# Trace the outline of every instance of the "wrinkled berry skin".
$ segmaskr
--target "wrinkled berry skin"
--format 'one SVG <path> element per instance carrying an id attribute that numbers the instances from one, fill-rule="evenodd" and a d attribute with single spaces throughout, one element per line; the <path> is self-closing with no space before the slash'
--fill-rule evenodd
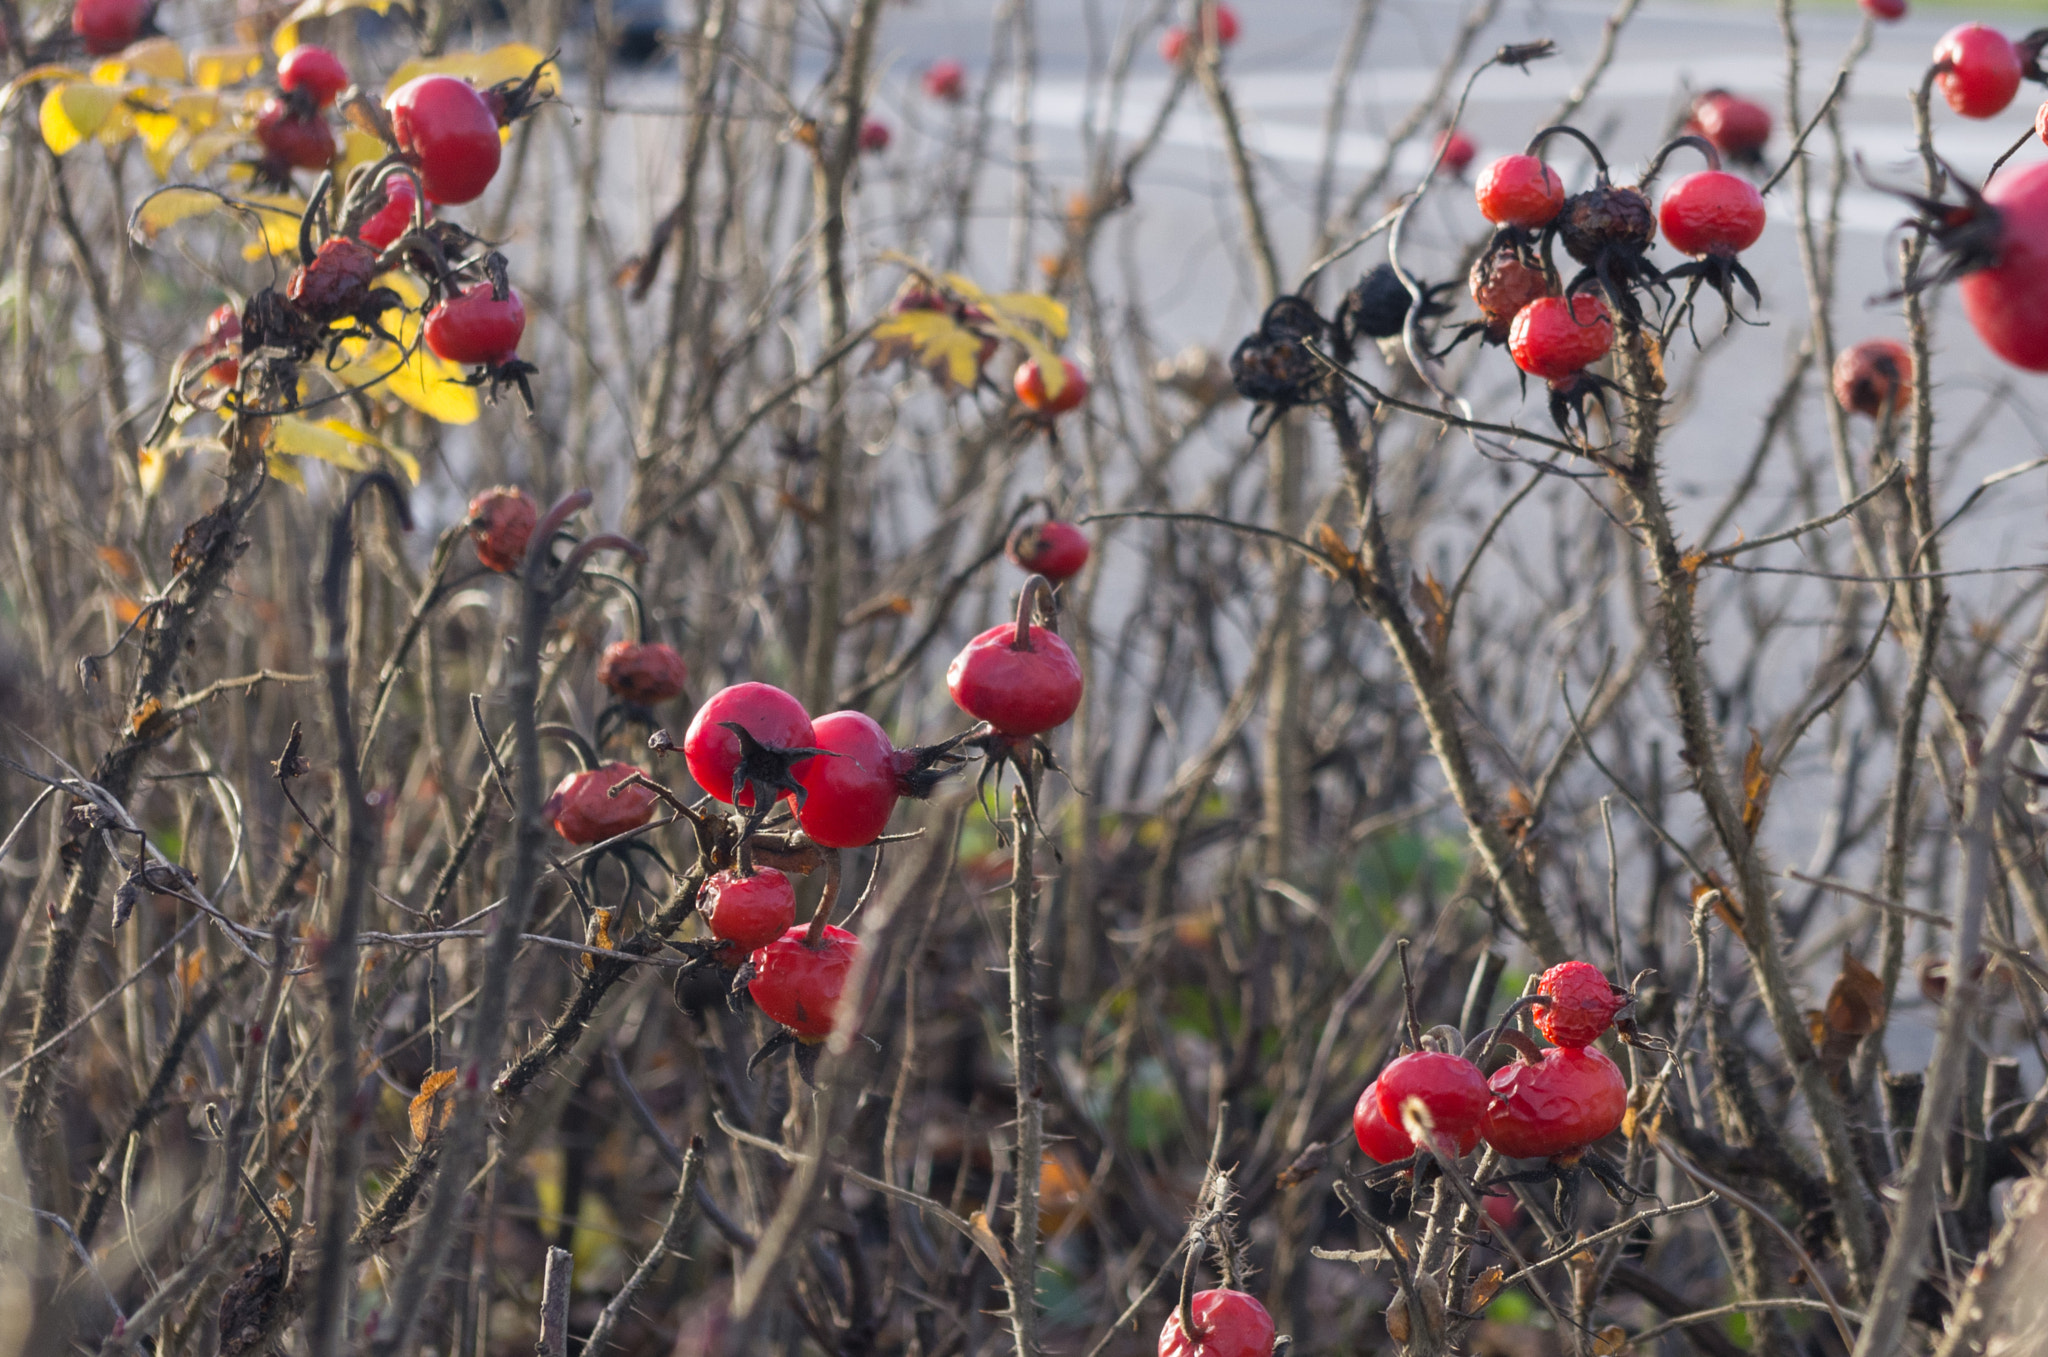
<path id="1" fill-rule="evenodd" d="M 1489 1083 L 1495 1099 L 1486 1113 L 1483 1130 L 1485 1142 L 1504 1157 L 1522 1159 L 1547 1158 L 1573 1154 L 1599 1141 L 1619 1127 L 1627 1105 L 1627 1083 L 1615 1064 L 1598 1050 L 1557 1047 L 1548 1050 L 1534 1063 L 1514 1061 L 1495 1073 Z"/>
<path id="2" fill-rule="evenodd" d="M 371 283 L 377 273 L 378 252 L 360 241 L 346 237 L 332 237 L 319 246 L 312 261 L 296 270 L 288 283 L 287 296 L 307 317 L 322 325 L 356 314 L 369 300 Z"/>
<path id="3" fill-rule="evenodd" d="M 1937 75 L 1936 82 L 1952 110 L 1971 119 L 1989 119 L 2004 111 L 2018 91 L 2023 73 L 2022 59 L 2012 43 L 1996 30 L 1974 23 L 1955 27 L 1939 41 L 1931 57 L 1935 64 L 1949 67 Z"/>
<path id="4" fill-rule="evenodd" d="M 688 769 L 701 788 L 718 800 L 733 805 L 733 779 L 741 764 L 742 750 L 738 736 L 723 723 L 739 723 L 759 744 L 778 749 L 801 749 L 815 746 L 811 718 L 797 699 L 785 691 L 765 683 L 749 682 L 728 687 L 712 695 L 694 716 L 683 741 Z M 751 783 L 741 790 L 738 804 L 745 809 L 756 805 L 755 784 Z M 800 777 L 805 764 L 800 761 L 790 771 Z"/>
<path id="5" fill-rule="evenodd" d="M 538 519 L 537 503 L 522 489 L 502 486 L 485 490 L 473 498 L 468 508 L 468 529 L 475 543 L 480 562 L 488 568 L 501 573 L 516 573 L 521 566 Z"/>
<path id="6" fill-rule="evenodd" d="M 1835 397 L 1844 410 L 1875 419 L 1906 408 L 1913 396 L 1913 362 L 1910 350 L 1898 341 L 1880 338 L 1862 341 L 1838 353 L 1831 373 Z"/>
<path id="7" fill-rule="evenodd" d="M 1540 298 L 1523 308 L 1511 325 L 1508 344 L 1514 362 L 1526 373 L 1554 382 L 1567 379 L 1606 355 L 1612 345 L 1613 327 L 1605 304 L 1591 293 L 1580 293 L 1568 303 L 1561 297 Z"/>
<path id="8" fill-rule="evenodd" d="M 791 926 L 782 936 L 751 953 L 750 964 L 754 971 L 747 988 L 764 1015 L 810 1042 L 830 1037 L 847 976 L 858 956 L 860 943 L 852 933 L 830 924 L 824 928 L 817 951 L 805 946 L 807 925 Z"/>
<path id="9" fill-rule="evenodd" d="M 1068 721 L 1078 707 L 1082 692 L 1082 674 L 1072 651 L 1058 635 L 1035 625 L 1029 628 L 1029 650 L 1014 649 L 1016 627 L 1007 623 L 986 630 L 970 642 L 953 660 L 947 672 L 947 686 L 957 705 L 969 715 L 1012 737 L 1028 737 L 1052 730 Z"/>
<path id="10" fill-rule="evenodd" d="M 883 728 L 865 713 L 841 710 L 818 717 L 812 722 L 813 746 L 834 756 L 809 758 L 796 778 L 806 792 L 801 807 L 795 807 L 799 823 L 812 841 L 826 848 L 857 848 L 873 843 L 885 830 L 899 796 L 897 772 L 901 759 Z M 796 796 L 787 793 L 787 799 L 795 806 Z"/>
<path id="11" fill-rule="evenodd" d="M 644 787 L 634 786 L 610 798 L 609 789 L 639 771 L 628 763 L 612 762 L 593 770 L 579 771 L 563 778 L 543 807 L 543 815 L 566 841 L 579 845 L 598 843 L 647 823 L 652 817 L 656 794 Z"/>
<path id="12" fill-rule="evenodd" d="M 2031 372 L 2048 372 L 2048 162 L 2040 162 L 1998 175 L 1984 195 L 1998 215 L 1999 234 L 1996 264 L 1964 276 L 1959 288 L 1966 316 L 1986 344 L 2009 363 Z"/>
<path id="13" fill-rule="evenodd" d="M 598 681 L 622 701 L 648 706 L 672 699 L 683 692 L 687 679 L 687 667 L 681 656 L 670 646 L 659 642 L 644 643 L 621 640 L 610 644 L 602 654 L 598 668 Z"/>
<path id="14" fill-rule="evenodd" d="M 1355 1138 L 1361 1151 L 1376 1162 L 1384 1164 L 1406 1159 L 1414 1153 L 1414 1145 L 1404 1130 L 1386 1119 L 1379 1102 L 1378 1081 L 1368 1084 L 1356 1102 L 1352 1119 Z"/>
<path id="15" fill-rule="evenodd" d="M 1390 263 L 1381 263 L 1368 271 L 1346 295 L 1339 307 L 1337 325 L 1354 339 L 1360 338 L 1383 339 L 1401 335 L 1413 300 Z"/>
<path id="16" fill-rule="evenodd" d="M 1559 214 L 1566 202 L 1562 181 L 1543 161 L 1532 155 L 1515 154 L 1498 158 L 1482 171 L 1474 186 L 1475 199 L 1483 215 L 1494 224 L 1531 230 L 1548 224 Z"/>
<path id="17" fill-rule="evenodd" d="M 1022 525 L 1011 534 L 1006 544 L 1005 552 L 1011 562 L 1028 573 L 1041 575 L 1054 584 L 1059 584 L 1079 573 L 1085 567 L 1090 555 L 1090 544 L 1086 535 L 1072 524 L 1056 520 L 1050 520 L 1042 523 Z"/>
<path id="18" fill-rule="evenodd" d="M 1592 265 L 1603 250 L 1614 249 L 1639 252 L 1653 243 L 1657 228 L 1656 216 L 1648 197 L 1634 187 L 1608 185 L 1592 189 L 1568 198 L 1558 218 L 1558 233 L 1568 253 L 1581 264 Z"/>
<path id="19" fill-rule="evenodd" d="M 1521 251 L 1508 245 L 1485 253 L 1474 264 L 1469 280 L 1471 295 L 1481 314 L 1487 340 L 1503 345 L 1508 341 L 1515 318 L 1532 302 L 1555 295 L 1556 284 L 1548 271 Z"/>
<path id="20" fill-rule="evenodd" d="M 1419 1099 L 1428 1113 L 1438 1139 L 1461 1155 L 1469 1152 L 1479 1141 L 1481 1123 L 1490 1100 L 1486 1080 L 1479 1068 L 1459 1055 L 1426 1050 L 1409 1053 L 1389 1063 L 1376 1081 L 1381 1113 L 1390 1126 L 1406 1131 L 1401 1107 L 1410 1098 Z"/>
<path id="21" fill-rule="evenodd" d="M 711 935 L 726 946 L 719 951 L 721 960 L 735 969 L 751 952 L 773 943 L 795 924 L 795 890 L 785 874 L 773 867 L 757 867 L 752 876 L 742 877 L 730 870 L 718 872 L 705 881 L 703 908 Z"/>
<path id="22" fill-rule="evenodd" d="M 1760 192 L 1747 180 L 1726 172 L 1706 170 L 1679 178 L 1667 192 L 1660 207 L 1659 220 L 1666 240 L 1678 251 L 1693 256 L 1731 256 L 1749 248 L 1762 234 L 1766 220 L 1766 208 Z"/>
<path id="23" fill-rule="evenodd" d="M 1190 1298 L 1189 1306 L 1198 1334 L 1192 1342 L 1183 1330 L 1177 1307 L 1170 1313 L 1159 1338 L 1158 1357 L 1269 1357 L 1276 1338 L 1275 1324 L 1264 1306 L 1249 1294 L 1227 1288 L 1200 1291 Z"/>
<path id="24" fill-rule="evenodd" d="M 1626 1002 L 1624 998 L 1615 994 L 1604 973 L 1587 962 L 1573 960 L 1549 968 L 1539 980 L 1538 994 L 1548 1001 L 1536 1007 L 1536 1024 L 1546 1038 L 1558 1047 L 1579 1048 L 1589 1046 L 1609 1029 L 1614 1015 Z"/>

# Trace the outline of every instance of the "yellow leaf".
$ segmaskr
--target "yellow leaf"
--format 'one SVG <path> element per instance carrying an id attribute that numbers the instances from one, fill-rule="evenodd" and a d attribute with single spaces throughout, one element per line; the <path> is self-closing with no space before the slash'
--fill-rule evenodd
<path id="1" fill-rule="evenodd" d="M 1067 307 L 1047 295 L 1035 293 L 1002 293 L 992 298 L 997 310 L 1009 316 L 1030 321 L 1043 327 L 1056 339 L 1064 339 L 1068 332 Z"/>
<path id="2" fill-rule="evenodd" d="M 10 107 L 15 96 L 22 90 L 32 84 L 54 80 L 77 81 L 87 79 L 86 73 L 76 68 L 60 65 L 46 64 L 30 68 L 0 89 L 0 111 Z"/>
<path id="3" fill-rule="evenodd" d="M 188 78 L 184 55 L 172 39 L 165 37 L 155 37 L 136 44 L 117 56 L 98 62 L 91 77 L 96 84 L 119 85 L 134 75 L 164 85 L 182 85 Z"/>
<path id="4" fill-rule="evenodd" d="M 389 154 L 389 148 L 378 139 L 350 126 L 344 131 L 341 157 L 334 167 L 335 183 L 347 184 L 352 173 L 358 167 L 375 163 Z"/>
<path id="5" fill-rule="evenodd" d="M 348 471 L 369 470 L 374 464 L 373 459 L 364 453 L 361 442 L 335 430 L 340 421 L 315 422 L 296 416 L 281 416 L 272 423 L 268 450 L 273 455 L 309 457 L 328 462 Z"/>
<path id="6" fill-rule="evenodd" d="M 415 1142 L 424 1143 L 444 1128 L 453 1110 L 452 1086 L 457 1078 L 457 1071 L 451 1068 L 429 1072 L 422 1081 L 419 1093 L 411 1100 L 408 1113 Z"/>
<path id="7" fill-rule="evenodd" d="M 333 15 L 352 9 L 369 9 L 380 15 L 387 14 L 397 0 L 303 0 L 289 14 L 273 36 L 273 48 L 278 55 L 283 55 L 299 42 L 298 26 L 305 20 Z M 410 8 L 398 2 L 398 8 Z"/>
<path id="8" fill-rule="evenodd" d="M 448 53 L 437 57 L 416 59 L 403 63 L 386 82 L 386 96 L 411 80 L 427 74 L 446 74 L 465 79 L 481 89 L 507 81 L 522 80 L 545 59 L 546 53 L 530 45 L 514 42 L 485 51 Z M 559 90 L 558 71 L 551 62 L 541 77 L 539 92 L 554 95 Z"/>
<path id="9" fill-rule="evenodd" d="M 46 95 L 39 112 L 40 127 L 47 145 L 57 155 L 63 155 L 100 131 L 114 111 L 120 97 L 115 91 L 86 83 L 70 83 L 54 87 Z"/>
<path id="10" fill-rule="evenodd" d="M 181 123 L 174 114 L 145 110 L 137 110 L 132 115 L 136 131 L 147 149 L 153 152 L 161 149 L 167 145 L 173 135 L 181 129 Z"/>
<path id="11" fill-rule="evenodd" d="M 101 145 L 114 146 L 134 136 L 137 129 L 135 110 L 124 102 L 116 105 L 110 117 L 96 135 Z"/>
<path id="12" fill-rule="evenodd" d="M 319 427 L 352 443 L 377 450 L 395 461 L 415 485 L 421 479 L 419 462 L 410 454 L 387 443 L 373 434 L 350 425 L 341 419 L 330 418 L 319 421 Z"/>
<path id="13" fill-rule="evenodd" d="M 265 194 L 248 194 L 244 200 L 256 207 L 261 229 L 261 238 L 244 247 L 244 258 L 259 259 L 267 255 L 293 255 L 298 247 L 300 222 L 305 210 L 304 201 L 289 196 Z M 188 154 L 188 162 L 195 158 Z"/>
<path id="14" fill-rule="evenodd" d="M 187 164 L 194 173 L 203 172 L 219 155 L 241 143 L 242 137 L 230 127 L 216 127 L 199 132 L 193 139 L 186 153 Z"/>
<path id="15" fill-rule="evenodd" d="M 211 127 L 218 121 L 220 112 L 220 94 L 207 90 L 178 90 L 170 94 L 165 111 L 195 132 Z"/>
<path id="16" fill-rule="evenodd" d="M 296 463 L 285 457 L 271 453 L 266 455 L 267 469 L 270 477 L 303 493 L 306 493 L 306 483 L 302 472 Z"/>
<path id="17" fill-rule="evenodd" d="M 960 388 L 971 388 L 979 381 L 985 336 L 960 324 L 949 311 L 936 309 L 901 312 L 874 328 L 876 349 L 869 369 L 880 367 L 900 357 L 912 358 L 942 380 Z"/>
<path id="18" fill-rule="evenodd" d="M 260 50 L 250 44 L 201 50 L 194 53 L 191 62 L 191 81 L 202 89 L 215 90 L 246 80 L 263 69 L 264 59 Z"/>
<path id="19" fill-rule="evenodd" d="M 144 446 L 138 449 L 137 470 L 140 487 L 145 497 L 154 497 L 160 490 L 171 460 L 178 453 L 177 449 L 153 446 Z"/>

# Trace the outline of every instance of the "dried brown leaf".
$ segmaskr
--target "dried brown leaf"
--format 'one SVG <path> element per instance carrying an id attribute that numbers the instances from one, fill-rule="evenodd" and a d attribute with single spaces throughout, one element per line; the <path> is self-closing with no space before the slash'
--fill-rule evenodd
<path id="1" fill-rule="evenodd" d="M 453 1088 L 458 1072 L 451 1068 L 430 1072 L 422 1081 L 420 1091 L 411 1101 L 408 1112 L 415 1142 L 424 1143 L 444 1129 L 453 1109 Z"/>

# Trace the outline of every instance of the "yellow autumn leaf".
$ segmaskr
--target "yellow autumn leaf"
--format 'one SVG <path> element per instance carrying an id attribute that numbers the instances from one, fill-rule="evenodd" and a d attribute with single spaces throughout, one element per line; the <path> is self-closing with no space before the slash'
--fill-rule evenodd
<path id="1" fill-rule="evenodd" d="M 145 497 L 154 497 L 160 490 L 171 460 L 175 453 L 169 449 L 145 445 L 138 450 L 137 469 L 140 487 Z"/>
<path id="2" fill-rule="evenodd" d="M 10 107 L 14 98 L 24 89 L 31 85 L 52 80 L 78 81 L 87 79 L 87 73 L 76 68 L 54 64 L 44 64 L 28 69 L 0 89 L 0 112 Z"/>
<path id="3" fill-rule="evenodd" d="M 247 79 L 263 69 L 264 57 L 260 50 L 249 44 L 199 50 L 191 58 L 191 82 L 206 90 L 217 90 Z"/>
<path id="4" fill-rule="evenodd" d="M 279 56 L 287 53 L 300 42 L 298 28 L 305 20 L 333 15 L 351 9 L 369 9 L 380 15 L 387 14 L 393 6 L 409 10 L 409 6 L 394 0 L 302 0 L 285 19 L 273 35 L 273 49 Z"/>
<path id="5" fill-rule="evenodd" d="M 429 1072 L 423 1079 L 419 1091 L 409 1104 L 409 1118 L 415 1142 L 424 1142 L 444 1128 L 453 1110 L 452 1086 L 458 1074 L 454 1068 Z"/>
<path id="6" fill-rule="evenodd" d="M 186 152 L 186 162 L 194 173 L 202 172 L 223 153 L 242 143 L 242 136 L 230 127 L 211 127 L 195 135 Z"/>
<path id="7" fill-rule="evenodd" d="M 513 42 L 485 51 L 456 52 L 430 58 L 418 58 L 402 63 L 386 82 L 386 96 L 413 79 L 430 74 L 446 74 L 465 79 L 479 88 L 523 79 L 546 58 L 546 53 L 528 44 Z M 559 91 L 558 70 L 551 62 L 541 77 L 540 92 L 553 95 Z"/>
<path id="8" fill-rule="evenodd" d="M 361 166 L 377 163 L 389 154 L 389 148 L 377 138 L 350 126 L 343 134 L 341 158 L 333 168 L 336 183 L 347 184 L 354 171 Z"/>
<path id="9" fill-rule="evenodd" d="M 984 312 L 991 327 L 1019 344 L 1039 366 L 1047 401 L 1055 400 L 1066 384 L 1065 367 L 1056 351 L 1050 347 L 1028 321 L 1036 318 L 1018 313 L 962 275 L 948 273 L 942 280 L 947 289 L 966 303 L 977 307 Z M 1033 308 L 1041 315 L 1057 320 L 1059 332 L 1065 333 L 1065 309 L 1046 297 L 1046 306 Z"/>
<path id="10" fill-rule="evenodd" d="M 202 131 L 214 125 L 219 119 L 221 98 L 217 91 L 199 89 L 185 89 L 171 92 L 164 111 L 195 132 Z"/>
<path id="11" fill-rule="evenodd" d="M 417 484 L 421 474 L 420 464 L 411 454 L 386 442 L 374 434 L 355 427 L 340 419 L 329 418 L 319 421 L 320 429 L 363 447 L 373 449 L 386 455 L 400 467 L 412 483 Z"/>
<path id="12" fill-rule="evenodd" d="M 116 91 L 89 83 L 75 82 L 55 86 L 46 94 L 39 112 L 40 129 L 47 145 L 58 156 L 64 155 L 101 130 L 113 113 L 120 97 Z"/>
<path id="13" fill-rule="evenodd" d="M 244 258 L 258 259 L 267 254 L 273 256 L 294 254 L 298 248 L 301 220 L 305 210 L 305 203 L 296 197 L 271 194 L 248 194 L 244 200 L 256 208 L 256 216 L 260 224 L 260 238 L 244 247 Z"/>
<path id="14" fill-rule="evenodd" d="M 297 490 L 303 494 L 307 489 L 303 473 L 297 463 L 286 457 L 269 452 L 266 456 L 267 467 L 270 478 Z"/>
<path id="15" fill-rule="evenodd" d="M 97 139 L 103 146 L 116 146 L 134 136 L 137 130 L 136 109 L 125 103 L 118 103 L 97 134 Z"/>
<path id="16" fill-rule="evenodd" d="M 915 362 L 956 387 L 972 388 L 979 379 L 984 336 L 960 324 L 949 311 L 939 310 L 917 310 L 895 314 L 875 327 L 873 335 L 877 347 L 871 367 L 884 365 L 898 357 L 914 357 Z"/>
<path id="17" fill-rule="evenodd" d="M 1006 316 L 1030 321 L 1042 327 L 1057 340 L 1064 340 L 1068 333 L 1068 314 L 1065 306 L 1045 294 L 1033 293 L 1001 293 L 990 299 L 994 302 L 996 311 Z"/>
<path id="18" fill-rule="evenodd" d="M 174 41 L 167 37 L 155 37 L 136 44 L 118 55 L 101 61 L 94 67 L 91 78 L 96 83 L 119 86 L 134 76 L 164 85 L 182 85 L 188 78 L 185 57 Z"/>
<path id="19" fill-rule="evenodd" d="M 147 149 L 155 151 L 165 147 L 182 126 L 175 114 L 150 110 L 136 110 L 133 114 L 135 129 Z"/>
<path id="20" fill-rule="evenodd" d="M 327 462 L 347 471 L 370 470 L 376 461 L 366 452 L 364 439 L 350 436 L 358 432 L 333 420 L 315 422 L 298 416 L 281 416 L 272 421 L 268 450 L 271 454 L 313 458 Z"/>

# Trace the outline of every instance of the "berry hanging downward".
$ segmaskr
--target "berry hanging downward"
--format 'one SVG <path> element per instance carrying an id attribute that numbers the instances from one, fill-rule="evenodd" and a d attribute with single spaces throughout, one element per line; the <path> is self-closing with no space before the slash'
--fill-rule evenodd
<path id="1" fill-rule="evenodd" d="M 688 768 L 701 788 L 720 801 L 744 808 L 767 807 L 783 792 L 804 796 L 798 777 L 815 750 L 813 723 L 802 705 L 793 695 L 765 683 L 748 682 L 724 688 L 710 697 L 693 717 L 682 744 Z"/>
<path id="2" fill-rule="evenodd" d="M 1963 196 L 1960 204 L 1900 193 L 1922 211 L 1913 226 L 1943 248 L 1943 259 L 1931 274 L 1907 282 L 1908 291 L 1925 290 L 1959 278 L 1964 313 L 1982 340 L 2004 360 L 2027 371 L 2048 372 L 2048 163 L 2036 163 L 2000 176 L 1981 193 L 1952 170 L 1947 177 Z"/>
<path id="3" fill-rule="evenodd" d="M 1041 575 L 1054 584 L 1059 584 L 1077 574 L 1085 567 L 1090 555 L 1090 544 L 1086 535 L 1073 524 L 1058 520 L 1048 520 L 1040 523 L 1020 525 L 1008 538 L 1004 552 L 1011 562 L 1028 573 Z"/>
<path id="4" fill-rule="evenodd" d="M 1763 298 L 1754 279 L 1735 257 L 1761 237 L 1767 213 L 1760 193 L 1747 179 L 1712 168 L 1680 178 L 1665 194 L 1658 217 L 1667 242 L 1683 253 L 1694 256 L 1693 261 L 1665 273 L 1666 280 L 1694 279 L 1687 301 L 1702 282 L 1712 285 L 1721 296 L 1729 316 L 1734 317 L 1733 286 L 1739 284 L 1759 307 Z"/>
<path id="5" fill-rule="evenodd" d="M 1497 225 L 1531 231 L 1549 225 L 1565 206 L 1566 198 L 1560 177 L 1534 154 L 1507 155 L 1492 162 L 1480 175 L 1473 190 L 1482 215 Z"/>
<path id="6" fill-rule="evenodd" d="M 537 504 L 522 488 L 501 486 L 481 491 L 469 504 L 466 526 L 475 544 L 479 561 L 490 570 L 502 573 L 518 573 L 538 521 Z"/>
<path id="7" fill-rule="evenodd" d="M 1906 346 L 1894 340 L 1878 338 L 1861 341 L 1838 354 L 1831 373 L 1834 396 L 1845 411 L 1877 420 L 1897 414 L 1911 401 L 1913 390 L 1913 358 Z"/>
<path id="8" fill-rule="evenodd" d="M 1599 1050 L 1553 1047 L 1532 1062 L 1518 1058 L 1496 1072 L 1488 1083 L 1494 1098 L 1484 1117 L 1483 1136 L 1489 1146 L 1507 1158 L 1572 1158 L 1620 1126 L 1627 1104 L 1627 1083 L 1614 1063 Z"/>
<path id="9" fill-rule="evenodd" d="M 1589 1046 L 1608 1030 L 1616 1013 L 1630 1002 L 1625 992 L 1617 993 L 1604 974 L 1588 962 L 1573 960 L 1548 968 L 1539 980 L 1537 993 L 1543 1001 L 1535 1005 L 1537 1026 L 1556 1046 L 1577 1048 Z"/>
<path id="10" fill-rule="evenodd" d="M 565 775 L 544 806 L 543 815 L 570 844 L 585 845 L 601 842 L 645 824 L 651 819 L 656 798 L 654 793 L 644 786 L 630 787 L 615 797 L 609 794 L 612 788 L 638 771 L 631 765 L 616 761 L 597 768 Z"/>
<path id="11" fill-rule="evenodd" d="M 1962 116 L 1978 120 L 1995 117 L 2011 103 L 2020 85 L 2027 59 L 2002 33 L 1981 24 L 1971 23 L 1958 26 L 1944 35 L 1933 50 L 1932 61 L 1939 70 L 1935 80 L 1950 107 Z"/>
<path id="12" fill-rule="evenodd" d="M 1461 1055 L 1422 1049 L 1399 1057 L 1387 1065 L 1376 1081 L 1381 1114 L 1390 1126 L 1406 1133 L 1405 1106 L 1412 1101 L 1419 1104 L 1423 1124 L 1432 1129 L 1439 1149 L 1460 1155 L 1470 1152 L 1480 1139 L 1480 1127 L 1489 1103 L 1486 1080 L 1476 1065 Z"/>
<path id="13" fill-rule="evenodd" d="M 807 1043 L 818 1043 L 833 1034 L 847 978 L 859 954 L 860 943 L 853 933 L 835 926 L 825 925 L 815 948 L 807 942 L 808 926 L 795 924 L 779 938 L 754 951 L 750 959 L 747 989 L 763 1013 Z"/>
<path id="14" fill-rule="evenodd" d="M 1158 1340 L 1158 1357 L 1270 1357 L 1276 1340 L 1276 1327 L 1267 1309 L 1251 1295 L 1227 1287 L 1201 1291 L 1190 1298 L 1189 1307 L 1197 1333 L 1191 1340 L 1185 1331 L 1177 1308 L 1169 1317 Z"/>
<path id="15" fill-rule="evenodd" d="M 665 643 L 620 640 L 609 645 L 601 656 L 597 675 L 600 682 L 622 701 L 648 707 L 671 699 L 683 693 L 687 680 L 687 667 L 681 656 Z"/>
<path id="16" fill-rule="evenodd" d="M 1027 621 L 1034 587 L 1027 582 L 1017 624 L 1004 623 L 978 634 L 954 659 L 947 672 L 947 687 L 956 704 L 967 714 L 990 724 L 998 733 L 1018 740 L 1040 735 L 1067 722 L 1077 710 L 1082 692 L 1082 674 L 1074 654 L 1057 633 Z M 1049 587 L 1035 576 L 1039 590 Z"/>
<path id="17" fill-rule="evenodd" d="M 1567 432 L 1575 419 L 1583 435 L 1586 429 L 1584 403 L 1588 397 L 1599 398 L 1606 382 L 1585 369 L 1608 354 L 1613 341 L 1613 324 L 1604 301 L 1590 292 L 1570 297 L 1541 297 L 1521 309 L 1509 329 L 1508 348 L 1520 370 L 1549 382 L 1551 416 L 1561 431 Z"/>
<path id="18" fill-rule="evenodd" d="M 718 960 L 729 968 L 737 968 L 753 951 L 771 945 L 793 927 L 795 919 L 795 890 L 785 874 L 773 867 L 758 867 L 751 876 L 740 876 L 730 869 L 713 874 L 704 884 L 702 909 L 710 932 L 720 945 Z"/>

